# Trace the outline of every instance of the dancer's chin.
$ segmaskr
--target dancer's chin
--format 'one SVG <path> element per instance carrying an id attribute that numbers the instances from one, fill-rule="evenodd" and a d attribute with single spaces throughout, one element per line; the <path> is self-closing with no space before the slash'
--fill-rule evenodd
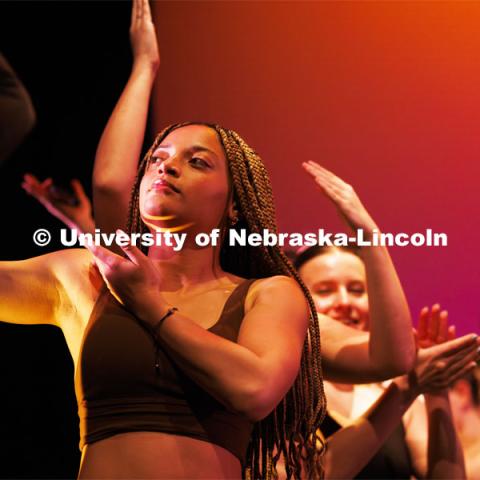
<path id="1" fill-rule="evenodd" d="M 185 232 L 186 230 L 194 225 L 194 222 L 183 222 L 178 219 L 174 218 L 163 218 L 161 221 L 157 218 L 152 218 L 152 216 L 148 216 L 143 215 L 142 218 L 143 221 L 151 231 L 156 232 L 164 233 L 168 232 L 173 233 L 178 233 Z"/>

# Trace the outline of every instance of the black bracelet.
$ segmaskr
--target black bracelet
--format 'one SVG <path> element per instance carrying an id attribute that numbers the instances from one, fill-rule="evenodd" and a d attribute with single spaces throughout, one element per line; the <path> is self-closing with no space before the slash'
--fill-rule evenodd
<path id="1" fill-rule="evenodd" d="M 154 339 L 155 347 L 155 371 L 156 375 L 160 375 L 160 349 L 161 351 L 160 342 L 158 336 L 158 331 L 161 326 L 165 320 L 167 318 L 179 309 L 175 307 L 170 307 L 161 319 L 154 325 L 152 329 L 153 331 L 152 335 Z"/>
<path id="2" fill-rule="evenodd" d="M 153 330 L 155 334 L 156 337 L 157 335 L 158 329 L 160 328 L 165 320 L 175 312 L 179 310 L 178 309 L 177 307 L 172 307 L 170 308 L 169 308 L 162 318 L 153 326 Z"/>

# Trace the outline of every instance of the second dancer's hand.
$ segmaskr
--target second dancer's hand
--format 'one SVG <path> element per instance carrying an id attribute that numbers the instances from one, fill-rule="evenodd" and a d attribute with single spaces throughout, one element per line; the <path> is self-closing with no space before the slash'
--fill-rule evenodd
<path id="1" fill-rule="evenodd" d="M 431 308 L 425 307 L 421 311 L 419 317 L 418 331 L 416 335 L 418 350 L 415 366 L 409 374 L 396 380 L 397 384 L 405 387 L 415 396 L 426 393 L 438 393 L 444 391 L 458 379 L 473 369 L 480 357 L 478 349 L 479 341 L 477 337 L 471 334 L 455 340 L 455 326 L 448 323 L 448 312 L 442 309 L 438 303 Z"/>
<path id="2" fill-rule="evenodd" d="M 306 172 L 310 174 L 323 192 L 335 205 L 340 214 L 350 228 L 355 232 L 360 229 L 363 230 L 365 238 L 369 238 L 374 230 L 378 230 L 377 226 L 359 198 L 352 186 L 348 184 L 328 170 L 313 161 L 301 163 Z"/>
<path id="3" fill-rule="evenodd" d="M 62 192 L 53 182 L 50 177 L 41 182 L 32 174 L 26 173 L 21 186 L 28 194 L 35 198 L 46 208 L 48 212 L 61 221 L 70 228 L 79 230 L 81 232 L 93 232 L 95 228 L 92 212 L 91 203 L 80 182 L 76 179 L 71 181 L 71 185 L 73 194 Z"/>

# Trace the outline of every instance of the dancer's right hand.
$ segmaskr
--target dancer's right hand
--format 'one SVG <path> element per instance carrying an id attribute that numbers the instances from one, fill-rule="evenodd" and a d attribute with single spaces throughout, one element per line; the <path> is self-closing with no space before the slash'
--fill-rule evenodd
<path id="1" fill-rule="evenodd" d="M 134 62 L 134 67 L 145 67 L 156 71 L 160 64 L 160 56 L 157 38 L 155 28 L 152 19 L 150 7 L 148 0 L 133 0 L 132 5 L 130 32 L 130 38 Z"/>

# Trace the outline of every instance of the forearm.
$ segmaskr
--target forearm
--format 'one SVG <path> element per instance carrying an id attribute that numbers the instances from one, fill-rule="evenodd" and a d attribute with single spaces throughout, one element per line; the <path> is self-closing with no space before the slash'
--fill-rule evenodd
<path id="1" fill-rule="evenodd" d="M 76 229 L 80 233 L 94 233 L 96 226 L 92 216 L 88 216 L 83 218 L 77 219 L 76 221 L 68 220 L 65 221 L 66 225 L 71 229 Z"/>
<path id="2" fill-rule="evenodd" d="M 370 320 L 370 341 L 369 346 L 372 363 L 392 368 L 398 376 L 408 371 L 412 368 L 415 358 L 415 348 L 410 311 L 399 279 L 388 251 L 385 247 L 362 247 L 360 254 L 365 264 L 369 302 Z"/>
<path id="3" fill-rule="evenodd" d="M 106 126 L 97 149 L 93 175 L 93 192 L 95 219 L 100 228 L 105 228 L 101 224 L 104 217 L 111 215 L 112 211 L 125 223 L 127 212 L 129 197 L 136 173 L 145 133 L 151 91 L 156 72 L 153 67 L 135 64 L 126 86 Z M 109 208 L 108 202 L 113 203 Z M 122 227 L 123 223 L 116 226 Z"/>
<path id="4" fill-rule="evenodd" d="M 398 425 L 402 417 L 413 401 L 415 396 L 407 387 L 403 388 L 400 384 L 392 383 L 372 407 L 363 415 L 348 426 L 341 429 L 328 438 L 328 446 L 325 459 L 326 469 L 326 478 L 339 479 L 350 479 L 360 472 L 376 453 Z M 344 460 L 348 456 L 348 462 Z"/>
<path id="5" fill-rule="evenodd" d="M 189 318 L 178 312 L 166 319 L 158 331 L 158 340 L 163 348 L 169 353 L 176 363 L 189 377 L 220 402 L 230 409 L 245 415 L 254 422 L 268 413 L 270 402 L 269 395 L 269 377 L 259 357 L 247 348 L 216 335 L 199 326 Z M 149 320 L 154 320 L 154 314 Z M 148 314 L 142 317 L 148 318 Z"/>
<path id="6" fill-rule="evenodd" d="M 324 315 L 319 315 L 319 322 L 322 335 L 322 360 L 325 379 L 339 383 L 368 383 L 386 380 L 398 375 L 399 367 L 394 363 L 387 360 L 383 361 L 372 353 L 370 347 L 370 333 L 362 332 L 343 324 Z"/>
<path id="7" fill-rule="evenodd" d="M 427 411 L 428 421 L 428 469 L 426 478 L 433 479 L 462 479 L 466 478 L 465 467 L 462 447 L 456 432 L 449 399 L 447 390 L 445 390 L 437 394 L 425 394 L 425 406 Z"/>
<path id="8" fill-rule="evenodd" d="M 52 210 L 47 207 L 47 209 L 51 214 L 57 218 L 63 223 L 71 230 L 75 230 L 79 233 L 94 233 L 95 229 L 95 223 L 91 215 L 78 216 L 74 215 L 70 215 L 57 209 Z"/>

